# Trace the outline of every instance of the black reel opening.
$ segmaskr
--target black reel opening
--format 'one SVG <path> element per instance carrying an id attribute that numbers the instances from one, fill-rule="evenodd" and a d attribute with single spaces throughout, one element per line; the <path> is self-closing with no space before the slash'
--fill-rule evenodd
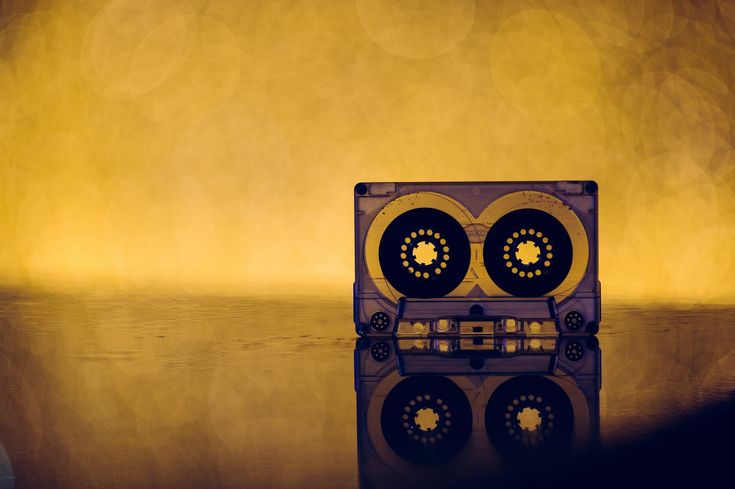
<path id="1" fill-rule="evenodd" d="M 513 296 L 526 297 L 538 297 L 547 294 L 560 285 L 569 273 L 573 257 L 572 242 L 564 226 L 552 215 L 536 209 L 521 209 L 510 212 L 499 219 L 488 232 L 484 243 L 483 252 L 484 264 L 490 276 L 497 285 Z"/>
<path id="2" fill-rule="evenodd" d="M 379 247 L 379 260 L 384 276 L 393 287 L 406 297 L 423 298 L 433 298 L 445 296 L 459 285 L 466 275 L 470 261 L 470 247 L 469 240 L 462 226 L 450 215 L 436 209 L 426 208 L 418 208 L 406 212 L 400 215 L 388 225 L 381 239 Z"/>
<path id="3" fill-rule="evenodd" d="M 453 382 L 445 377 L 426 375 L 410 377 L 400 382 L 387 396 L 381 411 L 381 428 L 388 445 L 401 457 L 415 464 L 437 464 L 445 462 L 457 455 L 465 445 L 472 429 L 472 412 L 470 403 L 463 391 Z"/>
<path id="4" fill-rule="evenodd" d="M 486 430 L 491 442 L 504 457 L 520 462 L 529 461 L 526 456 L 548 454 L 558 455 L 571 447 L 572 436 L 574 424 L 574 416 L 571 402 L 562 388 L 552 381 L 543 377 L 530 375 L 516 377 L 505 382 L 491 396 L 485 411 L 485 422 Z"/>

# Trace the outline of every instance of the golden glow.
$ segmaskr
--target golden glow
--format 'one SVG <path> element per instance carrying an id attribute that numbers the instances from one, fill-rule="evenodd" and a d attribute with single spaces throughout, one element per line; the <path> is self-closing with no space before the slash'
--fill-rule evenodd
<path id="1" fill-rule="evenodd" d="M 527 112 L 534 117 L 549 119 L 564 119 L 577 114 L 588 107 L 597 94 L 601 76 L 599 53 L 591 39 L 579 25 L 564 15 L 546 10 L 528 9 L 504 19 L 492 41 L 488 55 L 493 79 L 504 98 L 518 110 Z"/>
<path id="2" fill-rule="evenodd" d="M 721 247 L 735 239 L 735 183 L 732 123 L 735 10 L 723 1 L 702 8 L 615 2 L 497 2 L 450 1 L 412 2 L 239 2 L 114 0 L 110 2 L 2 1 L 0 17 L 0 283 L 178 287 L 215 291 L 273 287 L 282 282 L 313 282 L 344 291 L 353 280 L 352 187 L 356 181 L 437 180 L 594 179 L 600 183 L 600 274 L 607 299 L 723 301 L 735 300 L 735 246 Z"/>

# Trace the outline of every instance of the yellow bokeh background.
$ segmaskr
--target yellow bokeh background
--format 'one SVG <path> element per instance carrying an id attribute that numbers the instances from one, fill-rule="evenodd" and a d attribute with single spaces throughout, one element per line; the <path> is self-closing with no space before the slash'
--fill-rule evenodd
<path id="1" fill-rule="evenodd" d="M 0 1 L 0 284 L 7 286 L 172 288 L 210 293 L 317 290 L 349 292 L 354 272 L 352 188 L 357 181 L 596 179 L 600 185 L 600 270 L 605 300 L 677 302 L 732 302 L 735 298 L 735 93 L 735 5 L 730 2 L 485 2 L 465 0 L 251 2 L 190 0 L 40 1 Z"/>

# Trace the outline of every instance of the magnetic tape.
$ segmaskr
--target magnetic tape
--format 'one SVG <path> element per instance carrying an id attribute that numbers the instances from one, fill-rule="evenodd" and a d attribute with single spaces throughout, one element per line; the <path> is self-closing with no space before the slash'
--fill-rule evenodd
<path id="1" fill-rule="evenodd" d="M 598 186 L 592 181 L 533 182 L 360 183 L 355 186 L 355 218 L 356 274 L 354 286 L 354 321 L 358 334 L 392 334 L 409 327 L 423 328 L 426 334 L 440 334 L 442 326 L 464 320 L 496 321 L 503 324 L 511 318 L 522 332 L 534 324 L 551 322 L 560 334 L 595 334 L 601 319 L 598 271 Z"/>

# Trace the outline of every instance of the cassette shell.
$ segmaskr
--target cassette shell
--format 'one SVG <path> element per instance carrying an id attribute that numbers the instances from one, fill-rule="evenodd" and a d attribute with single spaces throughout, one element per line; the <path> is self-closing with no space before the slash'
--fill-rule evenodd
<path id="1" fill-rule="evenodd" d="M 595 333 L 600 321 L 600 287 L 598 277 L 597 226 L 597 184 L 589 181 L 557 181 L 553 182 L 491 182 L 373 183 L 359 184 L 355 191 L 356 274 L 354 290 L 354 320 L 359 334 L 391 334 L 401 313 L 401 304 L 420 299 L 447 304 L 446 317 L 470 313 L 458 311 L 448 304 L 461 299 L 473 302 L 485 309 L 498 309 L 497 300 L 509 301 L 518 298 L 545 300 L 552 297 L 555 310 L 548 315 L 558 322 L 561 333 Z M 390 325 L 379 331 L 371 326 L 371 316 L 379 312 Z M 431 212 L 444 217 L 438 220 L 425 217 Z M 523 307 L 519 306 L 517 316 L 524 317 Z M 412 214 L 424 214 L 423 218 L 411 219 Z M 458 226 L 464 230 L 463 234 L 457 233 Z M 469 241 L 469 263 L 466 258 Z M 435 303 L 432 309 L 442 309 Z"/>

